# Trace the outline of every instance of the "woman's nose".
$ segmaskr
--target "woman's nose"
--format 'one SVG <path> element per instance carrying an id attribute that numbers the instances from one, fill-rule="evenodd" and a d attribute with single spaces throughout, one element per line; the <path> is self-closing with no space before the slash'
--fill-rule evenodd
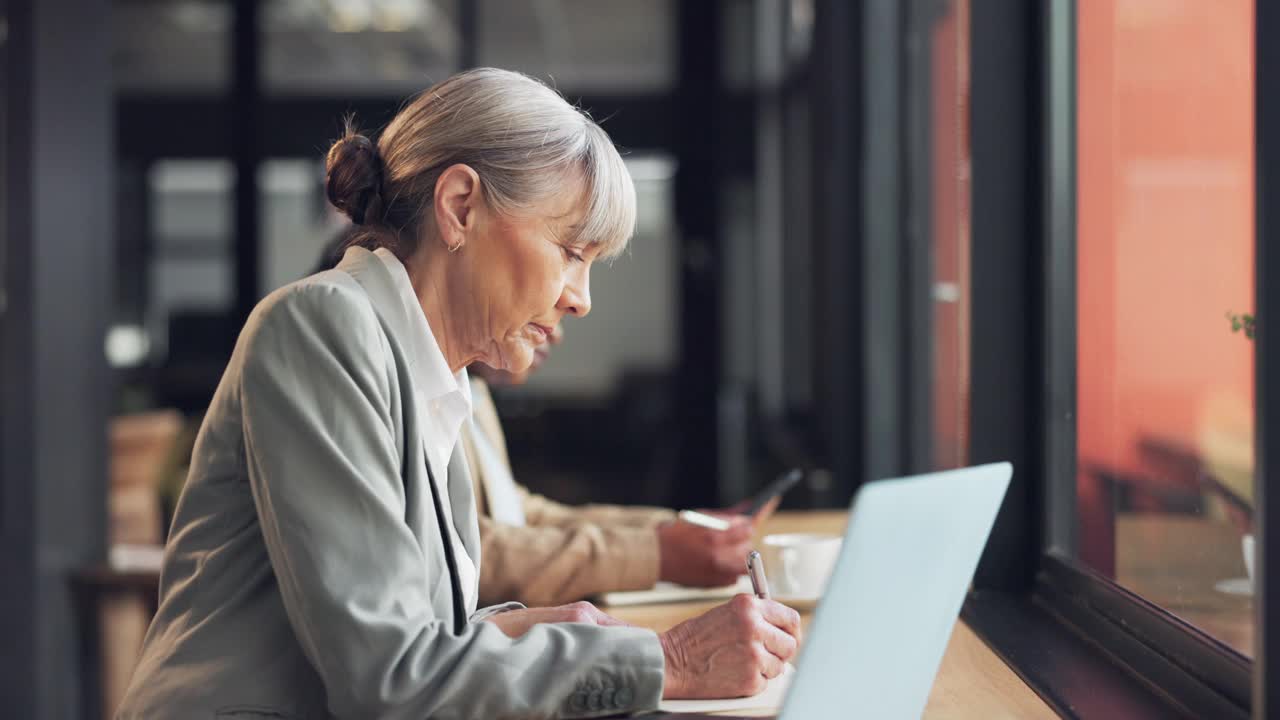
<path id="1" fill-rule="evenodd" d="M 579 317 L 585 317 L 591 310 L 591 301 L 589 287 L 589 275 L 585 271 L 577 277 L 570 280 L 565 286 L 557 307 L 563 312 Z"/>

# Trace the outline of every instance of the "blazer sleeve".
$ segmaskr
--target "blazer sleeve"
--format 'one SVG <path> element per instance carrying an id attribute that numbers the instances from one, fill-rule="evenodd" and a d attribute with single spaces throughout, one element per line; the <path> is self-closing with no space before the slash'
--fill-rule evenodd
<path id="1" fill-rule="evenodd" d="M 651 527 L 602 526 L 589 523 L 512 526 L 496 522 L 485 513 L 479 518 L 483 561 L 480 570 L 480 603 L 485 604 L 510 599 L 532 606 L 558 605 L 579 600 L 605 591 L 638 590 L 652 588 L 659 578 L 659 553 L 655 530 Z"/>
<path id="2" fill-rule="evenodd" d="M 239 380 L 248 476 L 268 554 L 294 635 L 325 686 L 329 711 L 338 718 L 589 717 L 655 708 L 662 693 L 663 657 L 656 635 L 647 630 L 577 624 L 537 625 L 519 639 L 510 639 L 491 623 L 469 623 L 457 634 L 427 600 L 435 582 L 416 537 L 404 522 L 405 499 L 394 420 L 395 388 L 385 360 L 390 349 L 369 303 L 356 291 L 337 286 L 301 285 L 262 304 L 246 328 Z"/>
<path id="3" fill-rule="evenodd" d="M 594 504 L 579 506 L 566 505 L 529 491 L 522 486 L 518 486 L 523 495 L 523 506 L 527 520 L 530 524 L 568 526 L 583 523 L 588 523 L 611 527 L 643 528 L 651 530 L 661 523 L 674 520 L 676 515 L 673 511 L 655 507 Z"/>

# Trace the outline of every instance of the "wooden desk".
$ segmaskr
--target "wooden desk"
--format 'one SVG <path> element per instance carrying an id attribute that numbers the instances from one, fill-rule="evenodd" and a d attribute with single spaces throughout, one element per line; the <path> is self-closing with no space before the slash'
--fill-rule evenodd
<path id="1" fill-rule="evenodd" d="M 984 720 L 1002 718 L 1055 718 L 1053 711 L 1028 687 L 962 622 L 957 622 L 928 702 L 924 717 L 932 719 L 980 718 Z M 661 632 L 714 606 L 717 602 L 698 602 L 613 608 L 605 608 L 608 613 L 628 622 Z M 770 519 L 764 529 L 765 533 L 794 532 L 842 533 L 847 517 L 846 512 L 783 512 Z M 806 629 L 811 619 L 811 613 L 802 613 Z"/>

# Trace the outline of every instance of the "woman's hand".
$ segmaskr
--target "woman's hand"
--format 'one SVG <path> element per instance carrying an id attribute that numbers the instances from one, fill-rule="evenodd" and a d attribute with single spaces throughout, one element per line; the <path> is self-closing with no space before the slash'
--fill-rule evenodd
<path id="1" fill-rule="evenodd" d="M 751 696 L 763 691 L 768 681 L 782 673 L 786 662 L 795 657 L 801 633 L 799 613 L 776 602 L 741 593 L 726 603 L 659 635 L 665 658 L 664 699 L 722 698 Z"/>
<path id="2" fill-rule="evenodd" d="M 482 621 L 496 624 L 508 637 L 516 638 L 525 634 L 533 625 L 541 623 L 582 623 L 606 626 L 629 626 L 629 624 L 605 614 L 589 602 L 582 601 L 560 606 L 512 610 L 487 617 Z"/>
<path id="3" fill-rule="evenodd" d="M 677 520 L 659 525 L 657 529 L 660 556 L 659 579 L 688 586 L 705 587 L 717 587 L 731 585 L 744 573 L 746 556 L 749 551 L 753 527 L 750 519 L 744 516 L 723 517 L 731 523 L 728 530 L 720 531 Z"/>

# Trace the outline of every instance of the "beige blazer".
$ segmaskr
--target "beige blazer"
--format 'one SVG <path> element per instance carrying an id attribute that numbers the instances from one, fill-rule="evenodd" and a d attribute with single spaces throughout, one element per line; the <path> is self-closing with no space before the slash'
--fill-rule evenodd
<path id="1" fill-rule="evenodd" d="M 503 430 L 487 384 L 473 376 L 472 391 L 474 426 L 464 424 L 461 442 L 473 472 L 474 490 L 480 511 L 479 525 L 482 551 L 485 561 L 481 567 L 479 599 L 482 605 L 509 598 L 532 606 L 565 604 L 605 591 L 649 589 L 659 578 L 659 557 L 655 526 L 674 517 L 672 511 L 655 508 L 592 505 L 577 507 L 557 503 L 517 485 L 527 523 L 522 528 L 493 521 L 484 492 L 483 466 L 478 459 L 473 432 L 482 431 L 510 469 Z"/>
<path id="2" fill-rule="evenodd" d="M 170 718 L 402 719 L 591 717 L 656 708 L 663 688 L 663 655 L 656 635 L 648 630 L 578 624 L 537 625 L 519 639 L 510 639 L 495 626 L 466 615 L 450 544 L 442 533 L 444 513 L 451 513 L 468 555 L 483 563 L 471 481 L 463 456 L 455 451 L 446 478 L 432 477 L 426 459 L 409 356 L 399 339 L 406 336 L 410 311 L 393 298 L 392 277 L 382 262 L 367 250 L 352 249 L 337 268 L 285 287 L 260 302 L 246 325 L 204 420 L 165 552 L 158 612 L 148 632 L 138 667 L 117 717 L 123 720 Z M 445 508 L 437 483 L 447 483 L 450 504 Z"/>

